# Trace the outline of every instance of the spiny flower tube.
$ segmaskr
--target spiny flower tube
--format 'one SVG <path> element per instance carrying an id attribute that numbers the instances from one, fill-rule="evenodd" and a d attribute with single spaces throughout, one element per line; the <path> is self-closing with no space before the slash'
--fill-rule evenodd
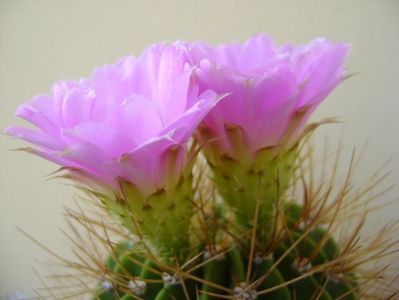
<path id="1" fill-rule="evenodd" d="M 33 124 L 37 128 L 12 127 L 5 130 L 8 134 L 27 141 L 37 146 L 31 152 L 63 166 L 78 183 L 86 185 L 101 198 L 112 213 L 118 215 L 122 221 L 132 232 L 143 234 L 164 257 L 183 256 L 188 246 L 188 230 L 192 213 L 192 179 L 191 170 L 194 157 L 187 144 L 197 126 L 216 103 L 218 97 L 211 91 L 205 91 L 198 95 L 198 89 L 192 82 L 192 68 L 187 62 L 187 52 L 182 46 L 161 44 L 147 48 L 139 58 L 127 57 L 114 64 L 95 69 L 91 78 L 78 81 L 66 81 L 55 84 L 50 95 L 41 95 L 18 108 L 17 115 Z"/>
<path id="2" fill-rule="evenodd" d="M 261 34 L 251 38 L 242 44 L 226 44 L 214 47 L 201 42 L 187 44 L 193 64 L 197 65 L 195 73 L 200 92 L 210 89 L 220 94 L 228 93 L 225 99 L 212 109 L 199 127 L 198 136 L 203 145 L 208 162 L 213 171 L 214 180 L 223 198 L 235 211 L 238 222 L 246 228 L 254 227 L 255 214 L 257 210 L 258 238 L 266 243 L 272 230 L 276 203 L 289 185 L 297 155 L 297 146 L 306 121 L 314 110 L 343 79 L 343 65 L 349 50 L 348 44 L 334 44 L 324 39 L 317 39 L 306 45 L 276 47 L 269 37 Z M 255 209 L 258 201 L 259 207 Z"/>

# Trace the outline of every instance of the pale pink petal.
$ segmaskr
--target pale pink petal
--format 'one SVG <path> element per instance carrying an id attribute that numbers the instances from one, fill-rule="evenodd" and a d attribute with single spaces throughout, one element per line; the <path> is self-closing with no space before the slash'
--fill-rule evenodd
<path id="1" fill-rule="evenodd" d="M 51 97 L 43 95 L 40 95 L 33 98 L 30 102 L 25 104 L 18 107 L 16 112 L 16 116 L 20 117 L 26 120 L 39 128 L 47 133 L 56 135 L 59 134 L 59 127 L 58 129 L 59 122 L 56 117 L 53 101 Z"/>
<path id="2" fill-rule="evenodd" d="M 84 122 L 70 129 L 64 130 L 62 134 L 64 140 L 69 144 L 90 144 L 95 146 L 102 150 L 108 159 L 118 157 L 134 149 L 136 145 L 132 140 L 122 134 L 115 128 L 110 127 L 103 123 L 95 122 Z"/>
<path id="3" fill-rule="evenodd" d="M 334 44 L 324 39 L 318 39 L 307 45 L 275 47 L 272 40 L 267 36 L 260 34 L 249 39 L 242 44 L 234 43 L 213 47 L 201 42 L 187 43 L 192 63 L 196 65 L 195 73 L 200 92 L 210 89 L 219 94 L 228 93 L 227 98 L 214 107 L 204 121 L 205 125 L 219 140 L 220 152 L 231 152 L 228 142 L 225 138 L 225 124 L 238 126 L 249 138 L 244 146 L 249 153 L 256 151 L 261 148 L 281 144 L 282 139 L 292 141 L 298 136 L 307 119 L 314 110 L 338 84 L 342 80 L 344 71 L 344 62 L 348 52 L 348 46 L 344 44 Z M 288 129 L 291 134 L 291 139 L 285 136 Z M 301 120 L 297 117 L 300 110 Z"/>
<path id="4" fill-rule="evenodd" d="M 129 153 L 124 154 L 121 158 L 109 161 L 106 165 L 107 170 L 119 177 L 122 177 L 138 186 L 144 194 L 148 195 L 155 192 L 157 189 L 162 188 L 162 182 L 159 182 L 159 178 L 165 179 L 164 176 L 163 170 L 160 170 L 160 160 L 166 149 L 176 144 L 176 142 L 169 137 L 171 136 L 161 136 L 163 137 L 154 138 L 146 143 L 137 147 Z"/>
<path id="5" fill-rule="evenodd" d="M 43 132 L 27 128 L 14 126 L 16 127 L 10 127 L 5 129 L 5 133 L 12 136 L 25 140 L 33 144 L 35 144 L 43 148 L 47 148 L 53 150 L 61 150 L 66 145 L 60 143 L 55 139 Z"/>
<path id="6" fill-rule="evenodd" d="M 114 186 L 120 176 L 127 179 L 144 193 L 149 193 L 165 186 L 181 173 L 186 163 L 186 144 L 201 121 L 218 100 L 216 94 L 209 91 L 198 98 L 199 89 L 192 77 L 194 67 L 189 65 L 188 50 L 182 45 L 159 44 L 149 48 L 138 58 L 129 56 L 114 64 L 95 69 L 91 78 L 77 81 L 62 81 L 53 86 L 51 95 L 37 97 L 19 109 L 17 114 L 36 126 L 37 130 L 21 128 L 8 129 L 7 133 L 30 142 L 39 148 L 31 150 L 38 155 L 61 165 L 83 171 L 97 181 L 103 182 L 107 186 Z M 167 163 L 169 154 L 173 157 L 173 164 Z"/>
<path id="7" fill-rule="evenodd" d="M 131 140 L 136 144 L 140 144 L 145 142 L 149 139 L 159 134 L 163 126 L 161 118 L 155 104 L 150 100 L 138 95 L 132 95 L 112 110 L 111 109 L 104 121 L 110 127 L 122 133 L 126 138 Z"/>
<path id="8" fill-rule="evenodd" d="M 171 137 L 177 143 L 182 143 L 188 140 L 192 135 L 194 131 L 212 108 L 220 101 L 223 99 L 223 96 L 219 96 L 212 91 L 208 90 L 200 95 L 196 104 L 182 114 L 179 118 L 175 120 L 162 130 L 161 134 L 167 135 Z"/>

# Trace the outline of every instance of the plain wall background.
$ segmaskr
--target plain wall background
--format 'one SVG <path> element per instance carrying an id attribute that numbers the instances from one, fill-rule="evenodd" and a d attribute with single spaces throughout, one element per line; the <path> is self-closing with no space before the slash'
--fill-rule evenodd
<path id="1" fill-rule="evenodd" d="M 89 76 L 93 67 L 113 62 L 130 53 L 138 54 L 149 44 L 162 41 L 173 41 L 177 39 L 204 40 L 214 43 L 241 41 L 258 32 L 264 32 L 273 36 L 278 44 L 289 43 L 305 43 L 316 37 L 325 36 L 332 40 L 352 43 L 353 49 L 347 65 L 349 72 L 360 73 L 341 85 L 320 108 L 314 116 L 314 120 L 336 115 L 347 123 L 322 132 L 334 139 L 341 135 L 345 146 L 344 152 L 349 154 L 354 146 L 361 147 L 369 141 L 367 154 L 360 166 L 360 174 L 370 174 L 387 160 L 391 159 L 389 167 L 393 172 L 385 184 L 396 184 L 399 179 L 399 141 L 398 137 L 399 121 L 399 0 L 321 1 L 226 1 L 207 0 L 199 1 L 170 1 L 40 0 L 31 1 L 11 0 L 0 0 L 0 128 L 19 123 L 14 116 L 15 108 L 38 93 L 47 93 L 55 81 Z M 56 169 L 55 165 L 30 155 L 9 150 L 26 144 L 2 135 L 0 139 L 0 298 L 15 289 L 28 293 L 33 288 L 41 285 L 34 275 L 32 266 L 36 260 L 45 260 L 49 255 L 36 246 L 15 228 L 20 227 L 58 253 L 68 256 L 69 250 L 61 235 L 63 206 L 72 204 L 74 190 L 56 181 L 46 181 L 45 176 Z M 380 211 L 368 220 L 370 227 L 379 220 L 384 221 L 398 217 L 399 202 Z M 379 201 L 383 203 L 399 195 L 399 188 L 397 185 L 392 192 L 381 197 Z"/>

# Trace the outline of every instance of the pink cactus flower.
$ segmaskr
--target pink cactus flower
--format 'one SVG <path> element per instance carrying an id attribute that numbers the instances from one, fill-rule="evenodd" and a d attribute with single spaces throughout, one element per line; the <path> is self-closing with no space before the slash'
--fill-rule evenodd
<path id="1" fill-rule="evenodd" d="M 192 84 L 192 68 L 187 62 L 186 50 L 179 45 L 162 45 L 151 46 L 139 58 L 127 57 L 114 64 L 95 69 L 91 78 L 77 81 L 65 81 L 54 84 L 51 95 L 40 95 L 33 98 L 30 102 L 19 107 L 16 114 L 33 124 L 36 128 L 14 127 L 6 129 L 6 133 L 29 142 L 36 146 L 32 151 L 38 155 L 63 166 L 81 171 L 90 178 L 108 186 L 117 186 L 117 179 L 121 178 L 135 185 L 144 195 L 148 195 L 164 187 L 171 178 L 178 178 L 187 163 L 186 143 L 198 125 L 216 102 L 215 92 L 204 91 L 199 95 L 197 87 Z M 167 157 L 173 156 L 173 163 L 168 162 Z"/>
<path id="2" fill-rule="evenodd" d="M 228 94 L 209 113 L 199 127 L 198 136 L 203 145 L 208 162 L 212 169 L 213 179 L 221 195 L 235 213 L 237 222 L 245 229 L 252 230 L 256 218 L 258 222 L 257 235 L 260 244 L 267 248 L 271 236 L 273 232 L 275 216 L 281 197 L 288 188 L 294 172 L 298 145 L 303 127 L 313 111 L 343 79 L 344 62 L 350 48 L 344 44 L 334 44 L 324 39 L 317 39 L 305 46 L 290 46 L 276 47 L 269 37 L 261 34 L 251 38 L 242 44 L 227 44 L 213 47 L 201 42 L 186 44 L 193 64 L 197 66 L 195 73 L 200 92 L 210 89 L 219 94 Z"/>
<path id="3" fill-rule="evenodd" d="M 216 143 L 222 152 L 236 159 L 243 160 L 245 155 L 249 159 L 257 150 L 268 147 L 291 145 L 299 135 L 306 121 L 314 110 L 343 79 L 344 62 L 349 50 L 348 44 L 334 44 L 322 38 L 313 41 L 307 45 L 276 47 L 271 39 L 263 34 L 259 34 L 249 39 L 244 44 L 234 43 L 213 47 L 201 42 L 189 44 L 188 48 L 194 64 L 198 65 L 196 72 L 197 81 L 201 92 L 210 89 L 218 93 L 230 93 L 227 97 L 217 105 L 205 119 L 204 124 L 217 139 Z M 245 146 L 238 147 L 229 141 L 229 130 L 234 126 L 240 129 Z"/>

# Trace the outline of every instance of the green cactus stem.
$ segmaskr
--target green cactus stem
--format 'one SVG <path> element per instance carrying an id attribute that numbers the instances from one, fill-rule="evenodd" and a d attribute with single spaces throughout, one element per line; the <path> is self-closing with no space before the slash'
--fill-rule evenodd
<path id="1" fill-rule="evenodd" d="M 124 242 L 116 246 L 114 251 L 106 261 L 106 265 L 113 275 L 112 285 L 103 281 L 94 299 L 109 300 L 120 299 L 127 300 L 131 299 L 180 300 L 191 299 L 210 300 L 225 299 L 222 297 L 231 297 L 237 300 L 250 300 L 279 299 L 283 300 L 306 299 L 315 299 L 330 300 L 334 299 L 359 300 L 359 290 L 355 276 L 351 273 L 332 274 L 327 266 L 339 256 L 339 246 L 325 229 L 317 227 L 311 230 L 301 230 L 298 224 L 301 217 L 302 207 L 296 204 L 288 203 L 285 210 L 288 227 L 286 231 L 286 238 L 275 247 L 273 251 L 264 255 L 258 254 L 252 259 L 248 258 L 248 251 L 232 244 L 230 248 L 212 254 L 201 248 L 198 253 L 205 253 L 194 263 L 199 264 L 194 274 L 172 273 L 170 267 L 164 269 L 165 265 L 159 265 L 152 260 L 143 258 L 144 251 L 141 247 Z M 248 264 L 251 260 L 252 264 L 248 277 Z"/>

